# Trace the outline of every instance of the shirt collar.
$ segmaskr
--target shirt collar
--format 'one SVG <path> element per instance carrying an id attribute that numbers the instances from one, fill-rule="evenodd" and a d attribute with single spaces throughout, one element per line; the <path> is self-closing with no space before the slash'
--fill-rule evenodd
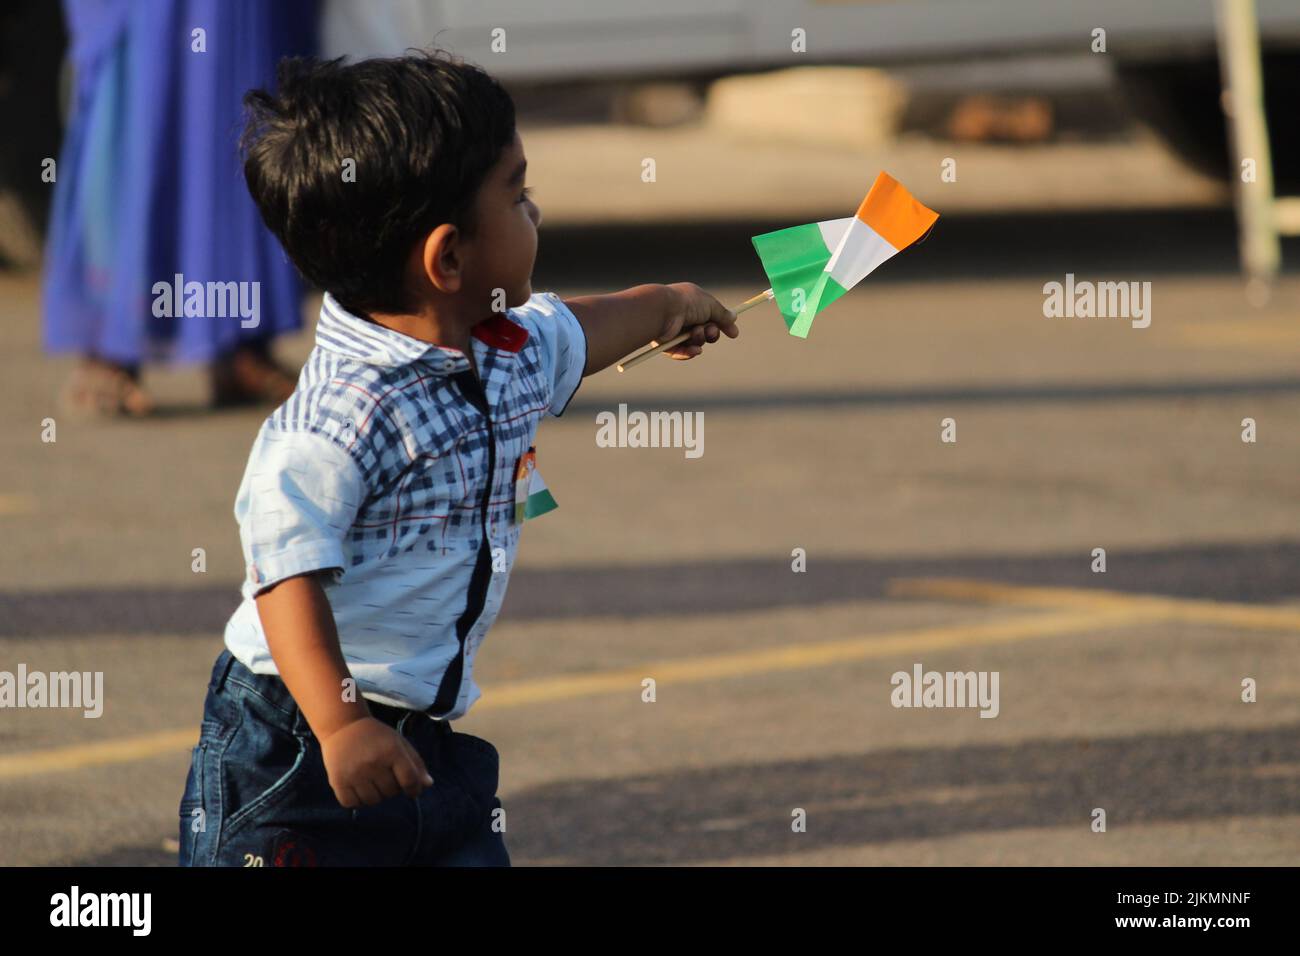
<path id="1" fill-rule="evenodd" d="M 351 359 L 373 365 L 397 367 L 422 361 L 438 373 L 453 375 L 471 368 L 468 357 L 462 351 L 422 341 L 356 316 L 344 308 L 330 293 L 325 292 L 316 333 L 316 345 Z M 498 313 L 473 328 L 472 336 L 488 347 L 516 354 L 529 338 L 529 332 L 502 313 Z"/>

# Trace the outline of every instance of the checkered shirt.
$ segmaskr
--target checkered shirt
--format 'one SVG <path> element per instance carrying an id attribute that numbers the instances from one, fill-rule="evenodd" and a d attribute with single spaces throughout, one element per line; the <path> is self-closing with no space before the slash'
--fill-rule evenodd
<path id="1" fill-rule="evenodd" d="M 481 694 L 471 675 L 474 656 L 500 608 L 517 551 L 520 528 L 514 521 L 514 471 L 545 413 L 561 416 L 581 382 L 587 355 L 586 335 L 573 313 L 554 293 L 536 293 L 527 303 L 475 326 L 471 340 L 496 445 L 490 450 L 488 420 L 468 397 L 477 390 L 466 354 L 415 339 L 350 314 L 326 293 L 312 350 L 293 394 L 264 421 L 254 442 L 235 504 L 247 571 L 240 605 L 227 624 L 224 641 L 234 656 L 256 673 L 277 674 L 254 603 L 256 594 L 286 577 L 333 568 L 322 581 L 337 627 L 343 654 L 363 696 L 383 703 L 427 711 L 447 720 L 463 716 Z M 494 462 L 484 533 L 482 506 L 490 459 Z"/>

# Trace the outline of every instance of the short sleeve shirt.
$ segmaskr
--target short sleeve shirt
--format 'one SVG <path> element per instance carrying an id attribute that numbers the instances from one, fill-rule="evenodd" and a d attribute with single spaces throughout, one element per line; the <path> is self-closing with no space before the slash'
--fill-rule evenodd
<path id="1" fill-rule="evenodd" d="M 318 570 L 335 618 L 341 649 L 361 693 L 371 699 L 452 719 L 464 715 L 481 694 L 471 675 L 474 657 L 502 604 L 521 531 L 514 519 L 514 478 L 519 459 L 531 449 L 543 415 L 561 416 L 580 384 L 587 358 L 586 335 L 572 311 L 553 293 L 537 293 L 527 303 L 475 326 L 471 341 L 488 416 L 472 400 L 473 372 L 465 352 L 417 340 L 352 314 L 326 293 L 312 350 L 293 394 L 264 421 L 253 444 L 235 503 L 246 570 L 241 603 L 227 624 L 224 641 L 234 656 L 256 673 L 277 674 L 254 603 L 257 592 L 289 577 Z"/>

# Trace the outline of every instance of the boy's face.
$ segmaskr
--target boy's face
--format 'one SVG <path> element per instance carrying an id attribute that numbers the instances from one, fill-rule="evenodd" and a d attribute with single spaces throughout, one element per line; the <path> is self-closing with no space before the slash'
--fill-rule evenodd
<path id="1" fill-rule="evenodd" d="M 531 277 L 538 244 L 537 229 L 541 221 L 540 209 L 525 194 L 525 173 L 526 161 L 521 140 L 517 132 L 512 143 L 504 149 L 500 158 L 484 180 L 476 198 L 477 228 L 474 238 L 467 241 L 473 250 L 473 286 L 476 295 L 483 295 L 490 307 L 493 301 L 493 289 L 505 290 L 505 307 L 510 308 L 524 304 L 532 294 Z"/>

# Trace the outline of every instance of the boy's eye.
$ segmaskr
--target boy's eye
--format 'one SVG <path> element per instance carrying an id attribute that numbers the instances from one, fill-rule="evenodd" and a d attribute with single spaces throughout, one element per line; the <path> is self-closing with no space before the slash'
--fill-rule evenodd
<path id="1" fill-rule="evenodd" d="M 533 187 L 525 187 L 518 201 L 521 203 L 531 198 L 533 194 Z"/>

